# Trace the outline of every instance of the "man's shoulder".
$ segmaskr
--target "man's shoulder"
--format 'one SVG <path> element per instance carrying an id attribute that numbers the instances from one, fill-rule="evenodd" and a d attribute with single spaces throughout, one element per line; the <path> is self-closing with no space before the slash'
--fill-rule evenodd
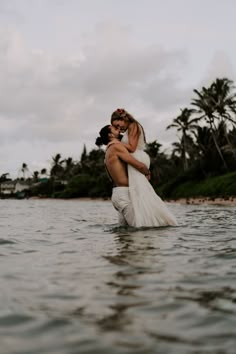
<path id="1" fill-rule="evenodd" d="M 124 145 L 120 142 L 116 142 L 107 147 L 107 150 L 110 149 L 113 151 L 120 151 L 124 150 Z"/>

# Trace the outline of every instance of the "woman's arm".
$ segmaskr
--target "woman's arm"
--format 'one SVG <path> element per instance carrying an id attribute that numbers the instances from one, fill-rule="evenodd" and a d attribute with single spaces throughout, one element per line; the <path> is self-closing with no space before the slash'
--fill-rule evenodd
<path id="1" fill-rule="evenodd" d="M 128 132 L 128 144 L 122 143 L 126 148 L 129 152 L 133 152 L 136 150 L 138 143 L 138 142 L 140 135 L 140 128 L 138 124 L 136 123 L 132 123 L 129 125 Z"/>

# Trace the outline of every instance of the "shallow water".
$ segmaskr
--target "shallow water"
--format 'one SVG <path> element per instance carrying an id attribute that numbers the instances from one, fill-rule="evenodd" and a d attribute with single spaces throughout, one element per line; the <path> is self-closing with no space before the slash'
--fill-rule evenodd
<path id="1" fill-rule="evenodd" d="M 36 354 L 95 353 L 176 354 L 222 354 L 235 353 L 236 343 L 236 207 L 183 205 L 173 204 L 168 205 L 176 216 L 180 225 L 176 228 L 134 229 L 118 228 L 116 224 L 117 216 L 109 201 L 47 200 L 0 200 L 0 354 Z"/>

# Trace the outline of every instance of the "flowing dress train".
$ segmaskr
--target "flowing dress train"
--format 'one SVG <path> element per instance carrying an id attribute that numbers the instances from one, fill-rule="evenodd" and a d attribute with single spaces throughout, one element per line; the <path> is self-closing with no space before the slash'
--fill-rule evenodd
<path id="1" fill-rule="evenodd" d="M 166 205 L 156 193 L 152 186 L 146 177 L 137 170 L 130 165 L 128 165 L 129 192 L 131 201 L 134 211 L 134 217 L 133 224 L 130 226 L 137 227 L 153 227 L 166 226 L 170 225 L 173 226 L 177 226 L 177 222 L 174 216 L 168 209 Z M 147 153 L 144 151 L 145 145 L 143 130 L 141 128 L 141 132 L 136 150 L 132 155 L 138 160 L 142 162 L 149 168 L 150 164 L 150 159 Z M 128 143 L 128 135 L 127 131 L 123 134 L 122 143 Z"/>

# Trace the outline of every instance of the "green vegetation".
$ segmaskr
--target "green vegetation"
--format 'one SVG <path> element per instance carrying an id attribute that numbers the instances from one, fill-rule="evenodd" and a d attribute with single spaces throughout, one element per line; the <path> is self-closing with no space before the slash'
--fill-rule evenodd
<path id="1" fill-rule="evenodd" d="M 194 96 L 189 107 L 182 108 L 167 129 L 176 129 L 178 140 L 172 143 L 172 150 L 168 153 L 161 151 L 162 145 L 156 140 L 147 144 L 146 150 L 151 159 L 151 183 L 159 195 L 164 198 L 212 197 L 226 197 L 236 195 L 236 97 L 235 88 L 232 81 L 226 78 L 218 78 L 208 87 L 203 87 L 199 90 L 193 90 Z M 111 195 L 112 185 L 106 173 L 104 166 L 104 150 L 96 148 L 88 153 L 85 145 L 79 161 L 75 161 L 70 157 L 63 159 L 60 153 L 52 157 L 50 172 L 43 168 L 40 172 L 35 170 L 30 177 L 27 164 L 23 163 L 21 169 L 21 180 L 28 181 L 30 187 L 26 196 L 34 196 L 64 198 L 87 197 L 99 197 L 106 198 Z M 5 173 L 0 176 L 0 184 L 10 180 L 9 175 Z"/>
<path id="2" fill-rule="evenodd" d="M 184 181 L 182 178 L 182 182 L 177 179 L 170 182 L 157 188 L 156 190 L 158 194 L 169 199 L 174 199 L 196 197 L 210 197 L 215 198 L 219 197 L 226 198 L 232 196 L 236 196 L 236 172 L 223 175 L 214 177 L 210 177 L 200 181 L 193 181 L 195 180 L 188 181 Z"/>

